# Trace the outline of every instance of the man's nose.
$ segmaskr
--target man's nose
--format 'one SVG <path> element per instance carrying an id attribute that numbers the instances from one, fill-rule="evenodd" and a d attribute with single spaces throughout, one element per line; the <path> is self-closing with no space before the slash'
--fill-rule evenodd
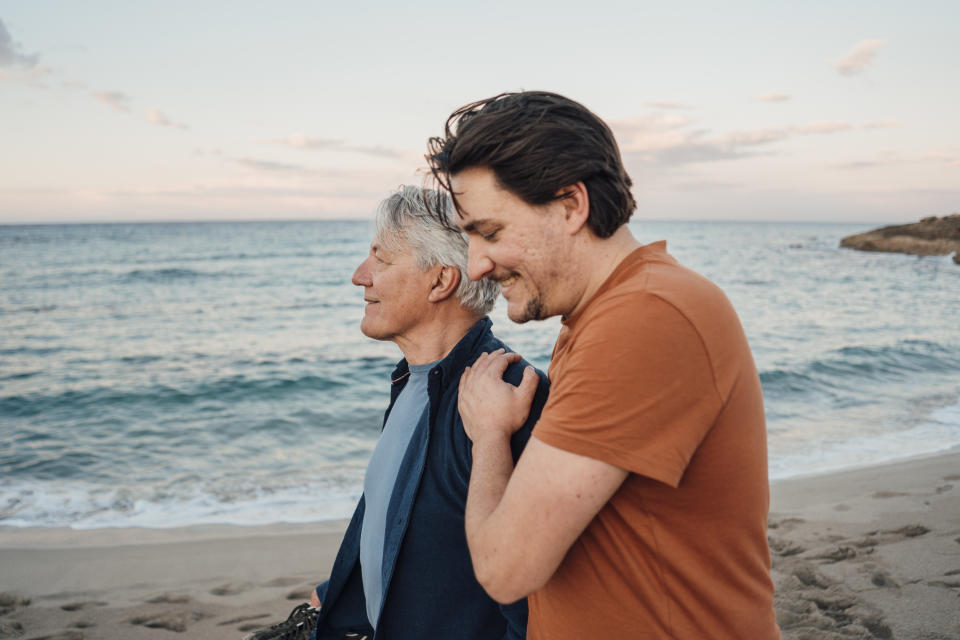
<path id="1" fill-rule="evenodd" d="M 370 271 L 369 267 L 370 257 L 368 256 L 357 268 L 353 274 L 351 281 L 355 286 L 370 286 L 372 283 L 370 277 Z"/>
<path id="2" fill-rule="evenodd" d="M 470 241 L 468 251 L 468 276 L 472 281 L 477 281 L 488 275 L 494 269 L 494 263 L 482 249 L 477 241 Z"/>

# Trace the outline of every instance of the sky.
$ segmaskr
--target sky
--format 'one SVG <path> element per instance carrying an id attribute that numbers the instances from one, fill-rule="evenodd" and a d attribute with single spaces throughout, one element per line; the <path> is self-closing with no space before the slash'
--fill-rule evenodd
<path id="1" fill-rule="evenodd" d="M 960 211 L 960 2 L 642 2 L 392 2 L 96 1 L 0 0 L 0 223 L 121 221 L 369 218 L 379 200 L 399 184 L 424 181 L 426 139 L 441 134 L 446 117 L 460 105 L 505 91 L 539 89 L 559 92 L 584 104 L 612 126 L 635 186 L 637 219 L 902 222 Z"/>

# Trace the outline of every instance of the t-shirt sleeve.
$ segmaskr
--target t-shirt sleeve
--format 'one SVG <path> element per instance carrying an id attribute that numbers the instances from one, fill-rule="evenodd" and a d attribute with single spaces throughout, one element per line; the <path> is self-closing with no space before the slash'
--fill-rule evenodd
<path id="1" fill-rule="evenodd" d="M 583 326 L 572 333 L 555 370 L 552 366 L 550 396 L 532 435 L 551 446 L 599 460 L 677 487 L 689 462 L 722 407 L 709 356 L 699 332 L 677 308 L 654 294 L 642 293 L 608 297 L 599 303 Z"/>

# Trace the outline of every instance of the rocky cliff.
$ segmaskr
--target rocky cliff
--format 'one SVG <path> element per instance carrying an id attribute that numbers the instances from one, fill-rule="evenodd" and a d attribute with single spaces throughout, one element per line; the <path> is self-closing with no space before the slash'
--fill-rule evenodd
<path id="1" fill-rule="evenodd" d="M 955 263 L 960 264 L 960 212 L 942 217 L 931 216 L 910 224 L 889 226 L 846 237 L 841 240 L 840 246 L 865 251 L 895 252 L 923 256 L 954 253 L 953 259 Z"/>

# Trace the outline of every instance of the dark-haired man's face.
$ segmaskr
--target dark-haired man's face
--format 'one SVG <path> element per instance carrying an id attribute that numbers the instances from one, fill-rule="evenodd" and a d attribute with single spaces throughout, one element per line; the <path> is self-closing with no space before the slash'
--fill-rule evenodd
<path id="1" fill-rule="evenodd" d="M 452 177 L 451 185 L 456 195 L 460 214 L 457 223 L 469 237 L 468 275 L 473 281 L 486 277 L 499 283 L 504 297 L 508 302 L 508 316 L 515 322 L 521 323 L 534 319 L 543 319 L 563 312 L 550 302 L 557 299 L 558 288 L 562 287 L 563 246 L 565 238 L 562 229 L 563 206 L 556 202 L 541 206 L 532 206 L 498 185 L 492 170 L 482 167 L 465 169 Z"/>

